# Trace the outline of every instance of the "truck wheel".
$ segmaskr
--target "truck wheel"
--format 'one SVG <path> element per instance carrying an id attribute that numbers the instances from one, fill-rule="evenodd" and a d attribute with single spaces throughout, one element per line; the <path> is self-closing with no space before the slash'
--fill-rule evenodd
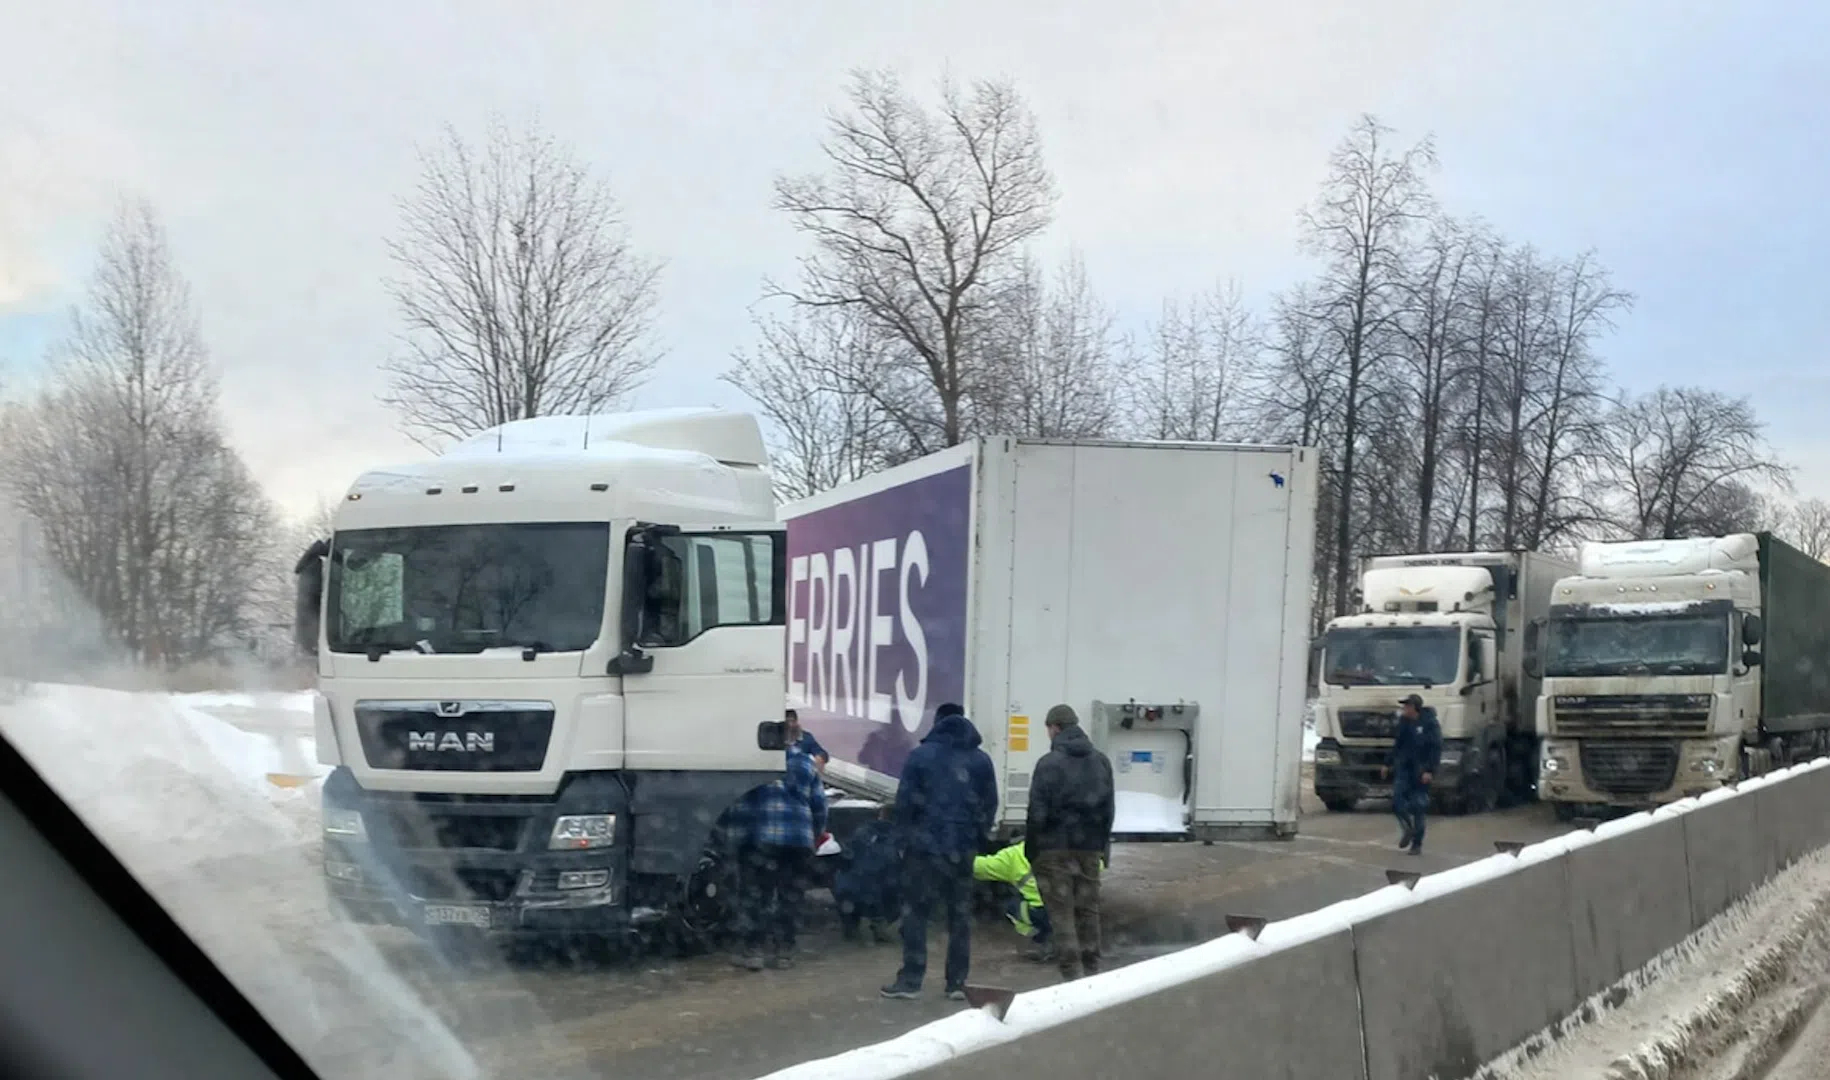
<path id="1" fill-rule="evenodd" d="M 1337 795 L 1320 795 L 1321 800 L 1328 811 L 1338 813 L 1349 813 L 1355 810 L 1358 799 Z"/>
<path id="2" fill-rule="evenodd" d="M 697 869 L 684 885 L 683 893 L 667 924 L 667 937 L 676 949 L 687 956 L 711 949 L 728 930 L 735 913 L 736 877 L 733 867 L 722 851 L 709 847 L 701 856 Z"/>
<path id="3" fill-rule="evenodd" d="M 1473 811 L 1479 813 L 1492 812 L 1500 806 L 1507 786 L 1507 763 L 1503 748 L 1496 743 L 1487 750 L 1481 787 Z"/>

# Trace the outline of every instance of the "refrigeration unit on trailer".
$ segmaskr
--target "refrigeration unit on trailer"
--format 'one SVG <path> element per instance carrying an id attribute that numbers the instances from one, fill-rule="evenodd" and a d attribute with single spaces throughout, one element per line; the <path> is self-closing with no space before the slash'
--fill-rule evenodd
<path id="1" fill-rule="evenodd" d="M 951 701 L 964 705 L 996 767 L 1001 793 L 1000 832 L 1009 836 L 1024 825 L 1031 772 L 1048 745 L 1043 716 L 1056 703 L 1070 704 L 1114 765 L 1121 838 L 1294 834 L 1297 819 L 1316 489 L 1315 451 L 1303 448 L 983 438 L 784 507 L 788 549 L 788 699 L 833 757 L 827 776 L 858 792 L 889 799 L 908 754 L 931 728 L 936 707 Z"/>
<path id="2" fill-rule="evenodd" d="M 1548 615 L 1535 630 L 1531 663 L 1543 673 L 1539 726 L 1546 734 L 1540 766 L 1540 791 L 1567 818 L 1590 806 L 1633 808 L 1666 803 L 1830 751 L 1830 568 L 1768 533 L 1743 533 L 1720 537 L 1590 544 L 1583 548 L 1580 572 L 1557 583 Z"/>
<path id="3" fill-rule="evenodd" d="M 1363 562 L 1359 612 L 1333 619 L 1323 634 L 1314 781 L 1315 792 L 1330 810 L 1347 811 L 1363 798 L 1390 796 L 1390 784 L 1383 772 L 1392 745 L 1400 701 L 1414 693 L 1436 713 L 1442 732 L 1444 754 L 1432 788 L 1444 809 L 1482 811 L 1511 799 L 1530 799 L 1535 789 L 1538 755 L 1534 708 L 1538 681 L 1523 669 L 1524 629 L 1547 610 L 1554 584 L 1575 565 L 1541 552 L 1519 551 L 1376 555 Z"/>
<path id="4" fill-rule="evenodd" d="M 701 930 L 721 919 L 729 885 L 719 818 L 748 791 L 781 775 L 784 546 L 760 431 L 753 416 L 719 410 L 664 410 L 615 416 L 553 417 L 506 424 L 467 439 L 433 461 L 369 472 L 357 479 L 335 512 L 334 533 L 300 560 L 299 644 L 317 655 L 317 749 L 332 770 L 323 787 L 324 870 L 335 906 L 353 920 L 517 932 L 601 934 L 665 920 Z"/>

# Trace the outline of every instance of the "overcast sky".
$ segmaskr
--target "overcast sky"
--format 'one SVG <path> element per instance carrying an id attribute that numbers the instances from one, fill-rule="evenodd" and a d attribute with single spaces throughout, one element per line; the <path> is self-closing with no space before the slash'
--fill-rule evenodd
<path id="1" fill-rule="evenodd" d="M 1294 215 L 1319 182 L 1328 152 L 1360 111 L 1375 112 L 1406 140 L 1433 132 L 1442 162 L 1436 188 L 1448 206 L 1559 255 L 1594 247 L 1638 304 L 1604 348 L 1616 379 L 1634 389 L 1679 380 L 1752 395 L 1781 453 L 1799 466 L 1801 494 L 1830 494 L 1830 375 L 1820 347 L 1830 335 L 1826 166 L 1830 166 L 1830 5 L 1749 2 L 1291 3 L 927 0 L 921 4 L 556 2 L 0 0 L 0 356 L 15 387 L 59 330 L 115 198 L 146 195 L 163 214 L 221 370 L 231 436 L 285 508 L 301 513 L 366 467 L 420 455 L 375 400 L 395 324 L 379 280 L 396 197 L 414 181 L 414 148 L 446 121 L 479 132 L 491 112 L 539 118 L 609 176 L 640 248 L 666 260 L 658 333 L 669 354 L 636 405 L 742 404 L 717 377 L 752 336 L 749 310 L 764 275 L 790 272 L 798 241 L 768 203 L 773 175 L 814 166 L 823 119 L 853 66 L 892 66 L 925 87 L 942 72 L 1013 77 L 1036 110 L 1063 196 L 1047 248 L 1079 247 L 1098 288 L 1129 326 L 1149 320 L 1163 300 L 1232 276 L 1259 298 L 1301 277 Z"/>

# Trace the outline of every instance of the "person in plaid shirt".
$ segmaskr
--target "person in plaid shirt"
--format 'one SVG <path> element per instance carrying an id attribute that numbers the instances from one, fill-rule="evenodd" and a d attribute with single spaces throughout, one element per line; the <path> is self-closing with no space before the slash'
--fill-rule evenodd
<path id="1" fill-rule="evenodd" d="M 825 792 L 812 758 L 796 746 L 786 749 L 786 772 L 781 779 L 752 790 L 744 799 L 739 814 L 745 836 L 739 846 L 739 906 L 743 947 L 733 962 L 749 970 L 791 967 L 799 911 L 804 895 L 804 886 L 818 838 L 825 830 L 827 815 Z"/>

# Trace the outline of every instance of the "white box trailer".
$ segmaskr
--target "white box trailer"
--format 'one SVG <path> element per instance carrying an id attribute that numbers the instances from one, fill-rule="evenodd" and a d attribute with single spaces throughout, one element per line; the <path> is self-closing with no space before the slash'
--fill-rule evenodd
<path id="1" fill-rule="evenodd" d="M 1001 833 L 1021 830 L 1033 767 L 1049 746 L 1042 721 L 1050 705 L 1069 703 L 1114 765 L 1121 839 L 1295 834 L 1298 810 L 1317 489 L 1317 453 L 1302 447 L 981 438 L 784 507 L 788 552 L 788 697 L 833 759 L 827 775 L 850 789 L 889 798 L 907 755 L 928 732 L 939 705 L 959 701 L 977 726 L 999 776 Z"/>

